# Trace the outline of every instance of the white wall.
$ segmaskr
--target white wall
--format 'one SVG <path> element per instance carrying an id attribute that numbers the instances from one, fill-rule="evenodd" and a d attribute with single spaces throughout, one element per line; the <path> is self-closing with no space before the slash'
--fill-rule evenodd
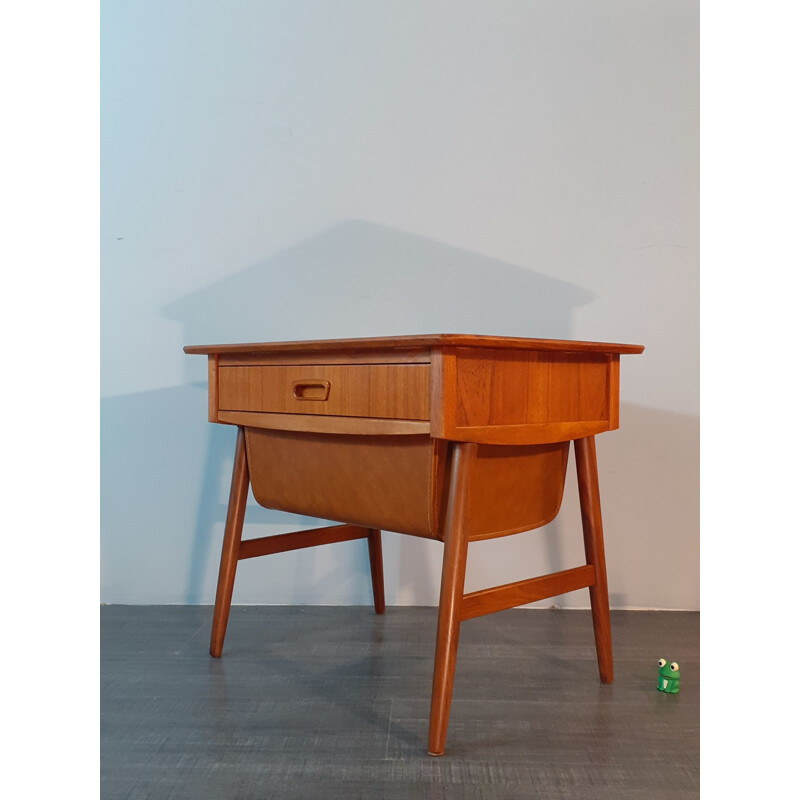
<path id="1" fill-rule="evenodd" d="M 698 608 L 698 8 L 685 0 L 538 0 L 534 2 L 314 2 L 107 0 L 102 5 L 102 601 L 113 603 L 212 603 L 235 430 L 206 423 L 204 359 L 182 355 L 183 344 L 435 332 L 469 332 L 643 343 L 645 355 L 622 358 L 621 429 L 598 438 L 611 599 L 615 607 Z M 241 562 L 233 602 L 367 604 L 370 598 L 366 545 L 357 542 Z M 472 546 L 468 568 L 468 591 L 581 563 L 580 519 L 571 463 L 563 509 L 555 523 L 538 531 Z M 383 542 L 389 604 L 435 604 L 442 545 L 388 533 Z M 249 506 L 245 537 L 306 527 L 310 521 Z M 586 607 L 586 591 L 558 598 L 560 605 Z"/>

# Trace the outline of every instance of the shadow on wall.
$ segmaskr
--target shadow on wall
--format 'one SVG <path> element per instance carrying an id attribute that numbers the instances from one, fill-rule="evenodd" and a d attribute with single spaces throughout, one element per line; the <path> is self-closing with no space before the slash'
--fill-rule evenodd
<path id="1" fill-rule="evenodd" d="M 532 271 L 424 238 L 367 222 L 347 222 L 168 305 L 163 313 L 183 326 L 186 344 L 216 343 L 434 333 L 466 333 L 553 338 L 569 338 L 573 308 L 590 302 L 594 295 L 581 288 Z"/>
<path id="2" fill-rule="evenodd" d="M 573 309 L 593 300 L 593 294 L 580 287 L 516 266 L 428 239 L 363 221 L 352 220 L 165 306 L 163 315 L 182 324 L 184 343 L 193 344 L 435 333 L 469 333 L 570 339 Z M 131 485 L 118 477 L 133 469 L 147 482 L 158 462 L 169 464 L 168 472 L 194 484 L 176 487 L 177 480 L 151 487 L 157 498 L 134 492 L 140 502 L 167 505 L 171 537 L 196 522 L 184 557 L 176 549 L 170 556 L 191 560 L 182 602 L 209 602 L 207 583 L 218 555 L 216 532 L 224 522 L 233 443 L 232 428 L 207 424 L 200 389 L 206 386 L 206 358 L 187 355 L 184 386 L 104 402 L 104 550 L 109 559 L 131 545 L 122 529 L 132 525 Z M 247 522 L 285 523 L 288 516 L 249 506 Z M 353 564 L 339 564 L 329 583 L 341 586 Z M 324 548 L 313 555 L 330 566 L 335 548 Z M 183 506 L 178 513 L 165 494 L 178 491 Z M 124 563 L 108 574 L 108 579 L 126 580 Z M 359 570 L 368 575 L 366 555 L 359 562 Z M 282 602 L 303 602 L 294 592 Z M 156 602 L 146 596 L 132 602 Z"/>
<path id="3" fill-rule="evenodd" d="M 349 221 L 165 307 L 164 314 L 182 323 L 186 343 L 214 343 L 454 332 L 569 338 L 574 307 L 590 302 L 594 295 L 582 288 L 515 266 L 428 239 L 363 221 Z M 209 498 L 218 496 L 219 462 L 229 457 L 227 438 L 209 430 L 205 472 L 192 562 L 195 566 L 186 595 L 196 601 L 200 572 L 209 556 L 211 526 L 224 517 L 224 507 L 209 505 Z"/>

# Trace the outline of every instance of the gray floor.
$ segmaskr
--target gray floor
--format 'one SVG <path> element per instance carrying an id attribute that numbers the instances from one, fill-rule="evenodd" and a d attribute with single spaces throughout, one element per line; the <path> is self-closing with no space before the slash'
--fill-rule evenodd
<path id="1" fill-rule="evenodd" d="M 101 609 L 102 637 L 101 750 L 102 796 L 105 800 L 283 798 L 393 800 L 403 798 L 536 798 L 559 799 L 694 798 L 699 796 L 699 614 L 684 612 L 612 612 L 616 677 L 612 687 L 598 683 L 589 612 L 558 610 L 512 610 L 468 621 L 462 627 L 446 755 L 438 759 L 426 755 L 427 721 L 437 611 L 431 608 L 389 608 L 383 618 L 361 607 L 233 607 L 223 658 L 213 660 L 207 653 L 212 609 L 203 606 L 167 607 L 106 606 Z M 655 691 L 658 657 L 680 662 L 682 683 L 678 696 Z"/>

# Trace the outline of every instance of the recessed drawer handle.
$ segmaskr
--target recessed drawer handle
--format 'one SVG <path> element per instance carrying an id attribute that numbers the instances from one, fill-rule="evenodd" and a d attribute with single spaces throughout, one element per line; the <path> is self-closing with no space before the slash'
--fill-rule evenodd
<path id="1" fill-rule="evenodd" d="M 293 384 L 293 395 L 296 400 L 308 400 L 323 401 L 327 400 L 330 392 L 330 381 L 317 380 L 315 381 L 295 381 Z"/>

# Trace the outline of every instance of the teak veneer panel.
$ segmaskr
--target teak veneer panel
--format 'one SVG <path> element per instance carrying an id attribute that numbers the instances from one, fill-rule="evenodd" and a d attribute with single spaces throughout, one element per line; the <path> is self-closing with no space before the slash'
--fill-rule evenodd
<path id="1" fill-rule="evenodd" d="M 618 425 L 619 354 L 589 351 L 575 352 L 531 349 L 527 351 L 469 347 L 435 349 L 432 354 L 433 400 L 431 412 L 432 435 L 450 440 L 509 445 L 565 441 L 615 429 Z"/>
<path id="2" fill-rule="evenodd" d="M 453 445 L 424 433 L 402 435 L 376 431 L 373 435 L 272 429 L 245 425 L 251 485 L 257 502 L 267 508 L 442 540 L 447 489 L 453 457 Z M 478 445 L 468 468 L 471 490 L 467 499 L 467 533 L 470 540 L 494 538 L 540 527 L 554 519 L 561 505 L 568 454 L 567 442 L 541 445 L 511 446 Z"/>
<path id="3" fill-rule="evenodd" d="M 523 605 L 583 588 L 594 586 L 596 582 L 595 568 L 589 564 L 582 566 L 534 578 L 489 588 L 464 595 L 460 609 L 460 618 L 464 620 Z"/>
<path id="4" fill-rule="evenodd" d="M 220 354 L 215 353 L 211 356 L 218 358 L 220 366 L 294 365 L 305 364 L 309 365 L 320 364 L 395 364 L 430 363 L 430 349 L 415 349 L 379 350 L 360 350 L 312 352 L 291 351 L 287 352 L 227 352 Z"/>
<path id="5" fill-rule="evenodd" d="M 213 423 L 218 422 L 218 373 L 219 357 L 216 355 L 209 355 L 208 360 L 208 421 Z"/>
<path id="6" fill-rule="evenodd" d="M 441 473 L 437 466 L 444 443 L 433 443 L 428 435 L 406 436 L 372 436 L 338 435 L 248 428 L 246 432 L 247 452 L 253 496 L 259 504 L 267 508 L 366 527 L 397 531 L 427 538 L 436 538 L 435 506 L 442 489 L 433 483 Z"/>
<path id="7" fill-rule="evenodd" d="M 609 411 L 607 378 L 608 374 L 608 359 L 604 354 L 576 354 L 540 351 L 494 353 L 479 349 L 457 348 L 455 378 L 456 405 L 454 422 L 457 427 L 572 422 L 608 419 Z"/>
<path id="8" fill-rule="evenodd" d="M 560 340 L 462 334 L 427 334 L 421 335 L 273 342 L 184 346 L 184 353 L 205 355 L 216 354 L 265 355 L 292 353 L 365 353 L 379 350 L 398 352 L 423 348 L 448 347 L 477 347 L 486 349 L 541 350 L 568 352 L 588 352 L 626 354 L 638 354 L 644 351 L 643 345 L 567 340 Z"/>
<path id="9" fill-rule="evenodd" d="M 429 419 L 430 366 L 425 364 L 320 365 L 275 366 L 220 366 L 218 372 L 220 411 L 265 412 L 411 420 L 425 420 Z M 328 399 L 306 399 L 297 397 L 297 386 L 329 383 Z"/>
<path id="10" fill-rule="evenodd" d="M 386 419 L 324 415 L 267 413 L 256 412 L 219 411 L 216 422 L 270 430 L 284 430 L 302 432 L 359 435 L 393 435 L 400 436 L 407 435 L 430 434 L 430 422 L 424 421 L 397 419 Z"/>

